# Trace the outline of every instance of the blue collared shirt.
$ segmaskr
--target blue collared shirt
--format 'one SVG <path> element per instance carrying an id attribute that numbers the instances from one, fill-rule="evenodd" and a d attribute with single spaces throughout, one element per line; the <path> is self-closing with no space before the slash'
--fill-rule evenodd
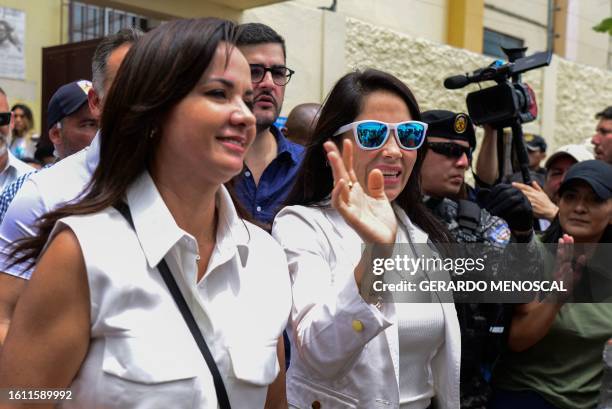
<path id="1" fill-rule="evenodd" d="M 250 170 L 246 166 L 241 174 L 236 177 L 235 190 L 238 200 L 252 215 L 257 221 L 267 224 L 271 224 L 274 218 L 293 187 L 297 173 L 300 167 L 304 152 L 304 147 L 285 138 L 278 128 L 272 126 L 270 129 L 276 140 L 278 148 L 277 156 L 266 168 L 260 178 L 257 186 Z"/>

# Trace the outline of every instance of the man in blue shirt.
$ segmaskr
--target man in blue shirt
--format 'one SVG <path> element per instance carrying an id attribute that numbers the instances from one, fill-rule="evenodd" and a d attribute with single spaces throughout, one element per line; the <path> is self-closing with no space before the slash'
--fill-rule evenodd
<path id="1" fill-rule="evenodd" d="M 245 169 L 235 180 L 234 188 L 240 202 L 255 219 L 269 227 L 293 186 L 305 148 L 286 139 L 279 129 L 273 126 L 281 111 L 286 85 L 294 72 L 285 66 L 286 56 L 284 39 L 270 27 L 259 23 L 248 23 L 241 26 L 242 32 L 237 42 L 238 46 L 250 65 L 254 98 L 253 112 L 256 118 L 256 137 L 245 158 Z"/>

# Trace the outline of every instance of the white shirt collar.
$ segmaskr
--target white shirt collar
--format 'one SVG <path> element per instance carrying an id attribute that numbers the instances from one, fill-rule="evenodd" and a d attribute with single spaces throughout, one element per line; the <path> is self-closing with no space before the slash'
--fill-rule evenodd
<path id="1" fill-rule="evenodd" d="M 8 159 L 5 167 L 1 173 L 5 172 L 10 168 L 14 168 L 18 175 L 28 173 L 36 170 L 36 169 L 14 156 L 9 149 L 7 149 Z"/>
<path id="2" fill-rule="evenodd" d="M 127 200 L 133 219 L 136 233 L 150 267 L 154 269 L 176 243 L 184 237 L 190 238 L 195 242 L 193 236 L 181 229 L 176 223 L 148 172 L 144 172 L 127 190 Z M 209 264 L 208 271 L 238 254 L 244 267 L 248 257 L 248 242 L 250 238 L 246 225 L 237 214 L 230 195 L 226 188 L 222 185 L 219 189 L 216 196 L 216 205 L 218 213 L 218 221 L 215 248 Z"/>
<path id="3" fill-rule="evenodd" d="M 86 156 L 86 165 L 90 173 L 93 174 L 98 165 L 99 161 L 100 151 L 100 139 L 101 137 L 100 130 L 98 130 L 94 138 L 87 149 Z"/>

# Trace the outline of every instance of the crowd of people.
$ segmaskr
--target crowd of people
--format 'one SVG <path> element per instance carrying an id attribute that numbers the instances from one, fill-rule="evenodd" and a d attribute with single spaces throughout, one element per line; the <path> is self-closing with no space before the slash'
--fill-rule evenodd
<path id="1" fill-rule="evenodd" d="M 83 79 L 61 86 L 49 101 L 46 132 L 53 146 L 54 159 L 37 170 L 20 161 L 37 155 L 31 110 L 19 103 L 9 110 L 7 95 L 0 89 L 0 188 L 0 390 L 70 388 L 71 398 L 58 403 L 63 408 L 359 408 L 568 409 L 597 407 L 601 385 L 603 346 L 612 335 L 612 296 L 596 286 L 609 278 L 612 232 L 612 106 L 596 114 L 597 125 L 591 148 L 581 144 L 563 145 L 546 159 L 547 143 L 540 135 L 525 135 L 533 182 L 526 185 L 513 174 L 499 175 L 496 130 L 486 125 L 478 158 L 475 127 L 467 113 L 436 109 L 422 112 L 410 88 L 390 73 L 370 68 L 348 73 L 337 81 L 324 102 L 297 105 L 282 128 L 275 127 L 289 82 L 300 67 L 287 68 L 285 40 L 268 25 L 207 18 L 170 21 L 146 33 L 126 28 L 101 40 L 92 60 L 92 82 Z M 533 266 L 513 273 L 524 280 L 541 276 L 569 283 L 564 295 L 542 293 L 521 302 L 477 302 L 434 290 L 412 303 L 371 296 L 374 260 L 391 256 L 397 243 L 416 259 L 426 247 L 428 256 L 444 257 L 456 243 L 473 244 L 493 260 L 491 275 L 501 274 L 521 258 Z M 45 406 L 0 399 L 0 408 Z M 458 279 L 459 273 L 438 271 L 447 282 Z M 418 281 L 432 279 L 425 269 L 413 273 Z M 476 186 L 466 184 L 466 171 L 473 169 Z"/>

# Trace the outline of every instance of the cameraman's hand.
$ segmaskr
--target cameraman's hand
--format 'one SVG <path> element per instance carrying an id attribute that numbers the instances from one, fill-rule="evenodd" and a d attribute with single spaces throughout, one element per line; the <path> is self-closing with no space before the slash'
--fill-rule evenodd
<path id="1" fill-rule="evenodd" d="M 517 182 L 513 182 L 512 186 L 520 190 L 529 200 L 533 209 L 534 216 L 552 221 L 556 216 L 558 212 L 558 207 L 552 202 L 548 196 L 542 189 L 537 182 L 533 181 L 531 186 Z"/>
<path id="2" fill-rule="evenodd" d="M 495 128 L 488 124 L 484 124 L 483 126 L 484 134 L 484 138 L 496 138 L 497 136 L 497 131 Z"/>
<path id="3" fill-rule="evenodd" d="M 526 196 L 522 194 L 520 190 L 508 184 L 499 184 L 494 186 L 489 195 L 486 202 L 485 207 L 490 213 L 504 219 L 513 233 L 518 233 L 521 235 L 526 235 L 531 233 L 533 226 L 533 213 L 531 205 Z"/>

